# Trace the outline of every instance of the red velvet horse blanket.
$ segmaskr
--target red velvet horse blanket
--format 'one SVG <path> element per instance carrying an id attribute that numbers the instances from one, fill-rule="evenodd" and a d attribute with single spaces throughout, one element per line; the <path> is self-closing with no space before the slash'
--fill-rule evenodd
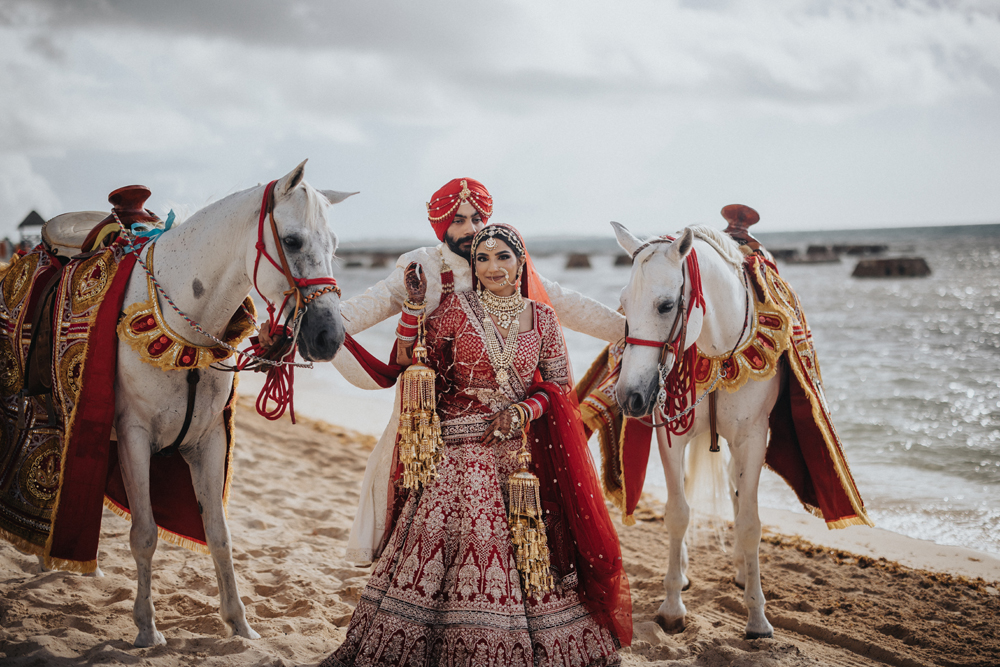
<path id="1" fill-rule="evenodd" d="M 768 380 L 780 371 L 787 373 L 785 387 L 769 417 L 770 434 L 765 464 L 785 480 L 808 511 L 825 520 L 829 528 L 841 528 L 857 524 L 872 525 L 850 471 L 826 401 L 811 333 L 797 295 L 778 273 L 775 265 L 757 253 L 747 254 L 744 265 L 755 291 L 754 315 L 748 340 L 735 351 L 734 361 L 715 390 L 737 391 L 749 381 Z M 623 344 L 606 348 L 576 388 L 585 425 L 598 433 L 602 451 L 602 480 L 606 494 L 622 511 L 625 525 L 634 524 L 633 514 L 643 489 L 653 430 L 645 421 L 622 417 L 615 395 Z M 725 358 L 712 358 L 699 354 L 693 375 L 699 395 L 710 386 Z"/>
<path id="2" fill-rule="evenodd" d="M 15 257 L 0 282 L 0 527 L 0 535 L 27 552 L 45 557 L 47 567 L 86 572 L 95 570 L 103 505 L 125 517 L 130 513 L 118 461 L 116 442 L 111 439 L 115 405 L 114 385 L 118 343 L 116 329 L 135 256 L 125 253 L 121 240 L 110 247 L 70 261 L 65 267 L 41 246 L 23 256 Z M 150 472 L 153 509 L 161 538 L 206 553 L 204 530 L 187 464 L 179 455 L 154 457 Z M 52 397 L 24 395 L 24 368 L 31 339 L 32 315 L 45 287 L 61 271 L 52 309 Z M 225 499 L 229 492 L 232 447 L 234 390 L 226 411 L 228 448 Z"/>

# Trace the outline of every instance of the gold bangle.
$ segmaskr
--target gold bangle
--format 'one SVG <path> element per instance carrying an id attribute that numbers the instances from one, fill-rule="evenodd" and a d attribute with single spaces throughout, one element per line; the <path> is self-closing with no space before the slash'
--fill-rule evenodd
<path id="1" fill-rule="evenodd" d="M 425 309 L 426 305 L 426 300 L 418 304 L 414 304 L 408 299 L 404 301 L 404 307 L 410 310 L 415 311 L 421 311 Z"/>
<path id="2" fill-rule="evenodd" d="M 511 406 L 517 414 L 518 421 L 517 425 L 520 431 L 525 431 L 529 422 L 529 416 L 525 408 L 518 403 Z M 511 430 L 511 435 L 513 435 L 513 427 Z"/>

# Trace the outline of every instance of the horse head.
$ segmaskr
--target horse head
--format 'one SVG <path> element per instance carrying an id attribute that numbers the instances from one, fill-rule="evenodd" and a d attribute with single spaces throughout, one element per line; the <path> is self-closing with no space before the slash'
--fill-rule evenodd
<path id="1" fill-rule="evenodd" d="M 662 239 L 642 241 L 619 223 L 612 222 L 619 245 L 634 258 L 629 281 L 621 294 L 621 303 L 627 322 L 627 340 L 615 397 L 626 415 L 634 417 L 649 415 L 655 407 L 659 386 L 659 374 L 662 365 L 664 375 L 670 371 L 676 361 L 677 350 L 683 351 L 698 339 L 703 319 L 694 315 L 688 320 L 686 329 L 682 325 L 690 307 L 690 285 L 686 278 L 685 261 L 692 248 L 695 234 L 688 227 L 672 242 Z M 677 340 L 683 331 L 684 341 Z"/>
<path id="2" fill-rule="evenodd" d="M 327 361 L 332 359 L 344 341 L 345 330 L 340 313 L 340 292 L 322 283 L 301 286 L 304 282 L 331 277 L 333 273 L 333 260 L 337 245 L 337 238 L 330 228 L 328 217 L 330 207 L 355 193 L 317 190 L 304 181 L 305 160 L 275 184 L 273 191 L 273 214 L 277 233 L 291 276 L 299 282 L 302 295 L 307 302 L 305 314 L 302 319 L 298 343 L 303 358 L 312 361 Z M 256 284 L 261 293 L 274 304 L 282 304 L 289 289 L 289 279 L 268 262 L 259 258 L 255 247 L 248 255 L 248 266 L 252 276 L 255 263 L 259 263 Z M 265 219 L 263 239 L 266 251 L 273 259 L 279 256 L 269 221 Z M 276 315 L 285 318 L 295 307 L 294 295 L 283 312 Z"/>

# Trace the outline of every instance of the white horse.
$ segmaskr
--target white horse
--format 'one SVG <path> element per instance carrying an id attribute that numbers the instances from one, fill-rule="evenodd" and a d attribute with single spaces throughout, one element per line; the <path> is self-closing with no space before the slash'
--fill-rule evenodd
<path id="1" fill-rule="evenodd" d="M 690 303 L 690 281 L 685 281 L 682 268 L 691 249 L 695 247 L 706 307 L 693 311 L 681 349 L 695 345 L 709 357 L 725 356 L 746 338 L 741 334 L 751 301 L 739 272 L 743 257 L 735 241 L 710 228 L 687 228 L 674 242 L 643 242 L 618 223 L 613 223 L 620 246 L 633 257 L 632 273 L 621 299 L 631 338 L 665 343 L 679 313 L 678 303 Z M 768 417 L 778 398 L 784 373 L 781 368 L 769 381 L 749 382 L 733 394 L 720 390 L 717 402 L 717 431 L 728 443 L 731 454 L 730 481 L 735 519 L 734 561 L 737 585 L 743 588 L 748 615 L 747 638 L 772 637 L 774 631 L 764 612 L 765 602 L 760 580 L 759 547 L 761 532 L 757 501 L 758 485 L 768 443 Z M 670 537 L 668 571 L 664 581 L 666 598 L 657 611 L 658 620 L 667 628 L 683 627 L 686 611 L 680 593 L 688 586 L 685 535 L 691 514 L 684 487 L 684 452 L 690 441 L 693 447 L 709 447 L 709 404 L 707 400 L 694 410 L 694 426 L 686 435 L 674 436 L 670 447 L 664 427 L 655 429 L 669 493 L 664 520 Z M 639 417 L 652 414 L 659 390 L 658 369 L 662 347 L 627 344 L 615 395 L 626 416 Z M 677 360 L 668 351 L 662 365 L 669 371 Z"/>
<path id="2" fill-rule="evenodd" d="M 254 286 L 254 269 L 257 259 L 258 221 L 266 186 L 258 186 L 229 196 L 197 212 L 183 224 L 162 234 L 155 243 L 154 277 L 180 310 L 220 339 L 230 319 Z M 166 643 L 162 634 L 156 630 L 151 592 L 151 563 L 158 537 L 150 500 L 150 457 L 172 443 L 180 434 L 187 409 L 187 373 L 164 371 L 144 362 L 126 342 L 118 341 L 115 420 L 121 466 L 132 516 L 130 546 L 137 565 L 138 589 L 132 614 L 139 630 L 134 646 L 145 647 Z M 227 450 L 223 411 L 233 385 L 233 373 L 208 368 L 201 369 L 190 426 L 178 450 L 189 466 L 218 583 L 221 615 L 230 632 L 252 640 L 260 637 L 248 624 L 235 580 L 230 535 L 222 503 Z M 273 215 L 291 274 L 300 279 L 331 277 L 336 240 L 328 225 L 328 207 L 350 195 L 329 191 L 319 192 L 304 182 L 304 162 L 274 184 Z M 330 291 L 310 302 L 302 322 L 298 348 L 306 360 L 325 361 L 332 359 L 345 338 L 338 294 Z M 263 258 L 257 271 L 256 286 L 266 298 L 279 305 L 289 284 L 283 272 Z M 162 311 L 168 326 L 194 345 L 212 346 L 215 342 L 194 330 L 161 299 Z M 146 272 L 137 264 L 128 286 L 123 307 L 148 300 Z M 268 255 L 278 257 L 274 236 L 266 224 L 263 238 Z M 319 285 L 302 289 L 308 294 L 321 289 Z"/>

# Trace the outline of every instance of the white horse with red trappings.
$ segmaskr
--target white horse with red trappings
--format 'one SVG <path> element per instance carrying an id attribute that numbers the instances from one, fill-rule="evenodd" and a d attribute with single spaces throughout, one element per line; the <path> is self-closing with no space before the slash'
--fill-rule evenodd
<path id="1" fill-rule="evenodd" d="M 229 196 L 193 214 L 185 223 L 162 234 L 155 243 L 155 279 L 179 309 L 209 333 L 220 339 L 231 318 L 255 286 L 267 300 L 281 305 L 290 280 L 282 270 L 258 255 L 258 227 L 266 186 L 258 186 Z M 115 419 L 120 461 L 132 516 L 130 546 L 137 565 L 138 589 L 132 613 L 139 631 L 134 644 L 140 648 L 166 643 L 162 634 L 156 629 L 151 591 L 151 562 L 159 538 L 150 500 L 150 458 L 178 438 L 187 409 L 187 374 L 163 370 L 146 363 L 125 341 L 119 341 L 115 389 L 116 400 Z M 299 350 L 307 361 L 331 361 L 345 338 L 338 291 L 321 285 L 331 283 L 336 238 L 328 223 L 328 208 L 350 195 L 314 189 L 303 180 L 305 161 L 273 185 L 275 235 L 267 225 L 261 237 L 267 256 L 279 257 L 279 239 L 291 274 L 306 296 L 321 294 L 309 301 L 298 339 Z M 235 578 L 230 534 L 223 505 L 227 447 L 223 411 L 234 383 L 233 373 L 209 367 L 201 369 L 189 429 L 177 449 L 189 466 L 218 583 L 221 615 L 230 633 L 254 640 L 260 636 L 248 625 Z M 203 335 L 161 300 L 165 323 L 192 345 L 211 346 L 216 342 Z M 148 299 L 146 272 L 137 264 L 128 286 L 123 307 Z M 231 367 L 234 357 L 223 363 Z"/>
<path id="2" fill-rule="evenodd" d="M 676 319 L 687 315 L 678 305 L 691 303 L 690 285 L 683 270 L 688 254 L 695 248 L 706 308 L 693 310 L 680 349 L 684 350 L 697 343 L 699 350 L 710 357 L 724 357 L 739 345 L 749 332 L 744 324 L 753 314 L 753 300 L 740 276 L 743 256 L 735 242 L 726 235 L 707 227 L 686 228 L 672 243 L 662 239 L 643 242 L 618 223 L 613 223 L 620 246 L 634 258 L 630 279 L 621 296 L 630 338 L 667 344 Z M 719 392 L 717 407 L 717 431 L 728 443 L 731 455 L 730 481 L 735 519 L 734 559 L 737 585 L 744 587 L 744 599 L 748 611 L 747 638 L 773 637 L 773 628 L 765 616 L 759 565 L 760 522 L 757 502 L 758 485 L 768 443 L 768 417 L 780 394 L 783 371 L 766 380 L 749 382 L 733 393 Z M 680 593 L 688 586 L 685 535 L 691 515 L 685 491 L 684 449 L 691 443 L 692 455 L 700 455 L 709 448 L 709 401 L 695 407 L 693 428 L 684 435 L 673 435 L 671 447 L 664 427 L 655 428 L 668 491 L 665 521 L 670 538 L 667 576 L 663 579 L 667 597 L 657 611 L 658 620 L 667 628 L 683 627 L 686 611 Z M 624 412 L 628 417 L 663 416 L 656 409 L 663 345 L 626 344 L 615 395 Z M 661 369 L 668 373 L 675 363 L 674 353 L 667 351 Z M 713 468 L 724 475 L 721 464 Z"/>

